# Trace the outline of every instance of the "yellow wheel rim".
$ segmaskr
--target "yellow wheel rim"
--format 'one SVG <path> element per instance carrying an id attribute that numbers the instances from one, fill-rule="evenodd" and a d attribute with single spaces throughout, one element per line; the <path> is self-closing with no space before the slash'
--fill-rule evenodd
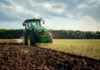
<path id="1" fill-rule="evenodd" d="M 22 41 L 25 46 L 25 38 L 23 36 Z"/>
<path id="2" fill-rule="evenodd" d="M 28 37 L 28 44 L 30 47 L 30 39 Z"/>

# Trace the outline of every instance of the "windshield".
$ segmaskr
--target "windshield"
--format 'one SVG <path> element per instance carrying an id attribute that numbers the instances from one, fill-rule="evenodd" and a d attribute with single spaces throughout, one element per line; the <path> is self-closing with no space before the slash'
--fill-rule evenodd
<path id="1" fill-rule="evenodd" d="M 29 29 L 31 30 L 35 27 L 40 27 L 40 21 L 31 21 L 33 22 L 29 22 Z"/>
<path id="2" fill-rule="evenodd" d="M 32 26 L 36 27 L 40 27 L 40 22 L 38 21 L 31 21 L 33 22 L 29 22 L 29 27 Z"/>

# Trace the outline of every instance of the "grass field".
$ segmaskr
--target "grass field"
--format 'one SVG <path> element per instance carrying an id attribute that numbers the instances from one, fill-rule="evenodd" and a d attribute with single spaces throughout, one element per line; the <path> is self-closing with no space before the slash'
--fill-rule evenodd
<path id="1" fill-rule="evenodd" d="M 69 53 L 81 55 L 90 57 L 98 59 L 100 59 L 100 39 L 54 39 L 53 42 L 53 44 L 36 44 L 39 46 L 45 48 L 49 48 L 59 51 L 61 51 Z"/>

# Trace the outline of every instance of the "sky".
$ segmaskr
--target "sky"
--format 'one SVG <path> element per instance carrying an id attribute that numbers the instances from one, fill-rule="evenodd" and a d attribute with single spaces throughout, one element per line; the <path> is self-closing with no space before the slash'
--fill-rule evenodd
<path id="1" fill-rule="evenodd" d="M 41 24 L 46 28 L 48 29 L 63 30 L 73 30 L 90 31 L 100 31 L 100 0 L 0 0 L 0 29 L 23 29 L 22 23 L 23 23 L 25 19 L 39 18 L 42 17 L 45 22 L 45 24 Z"/>

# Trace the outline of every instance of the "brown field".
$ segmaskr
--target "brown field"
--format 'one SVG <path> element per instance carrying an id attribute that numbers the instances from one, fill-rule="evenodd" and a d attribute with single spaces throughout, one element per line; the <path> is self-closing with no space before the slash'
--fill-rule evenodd
<path id="1" fill-rule="evenodd" d="M 100 70 L 100 60 L 95 60 L 97 59 L 90 58 L 83 56 L 72 54 L 66 52 L 66 53 L 54 50 L 43 48 L 31 46 L 32 47 L 21 45 L 23 44 L 19 43 L 21 41 L 16 40 L 18 41 L 14 40 L 1 40 L 0 38 L 0 70 Z"/>

